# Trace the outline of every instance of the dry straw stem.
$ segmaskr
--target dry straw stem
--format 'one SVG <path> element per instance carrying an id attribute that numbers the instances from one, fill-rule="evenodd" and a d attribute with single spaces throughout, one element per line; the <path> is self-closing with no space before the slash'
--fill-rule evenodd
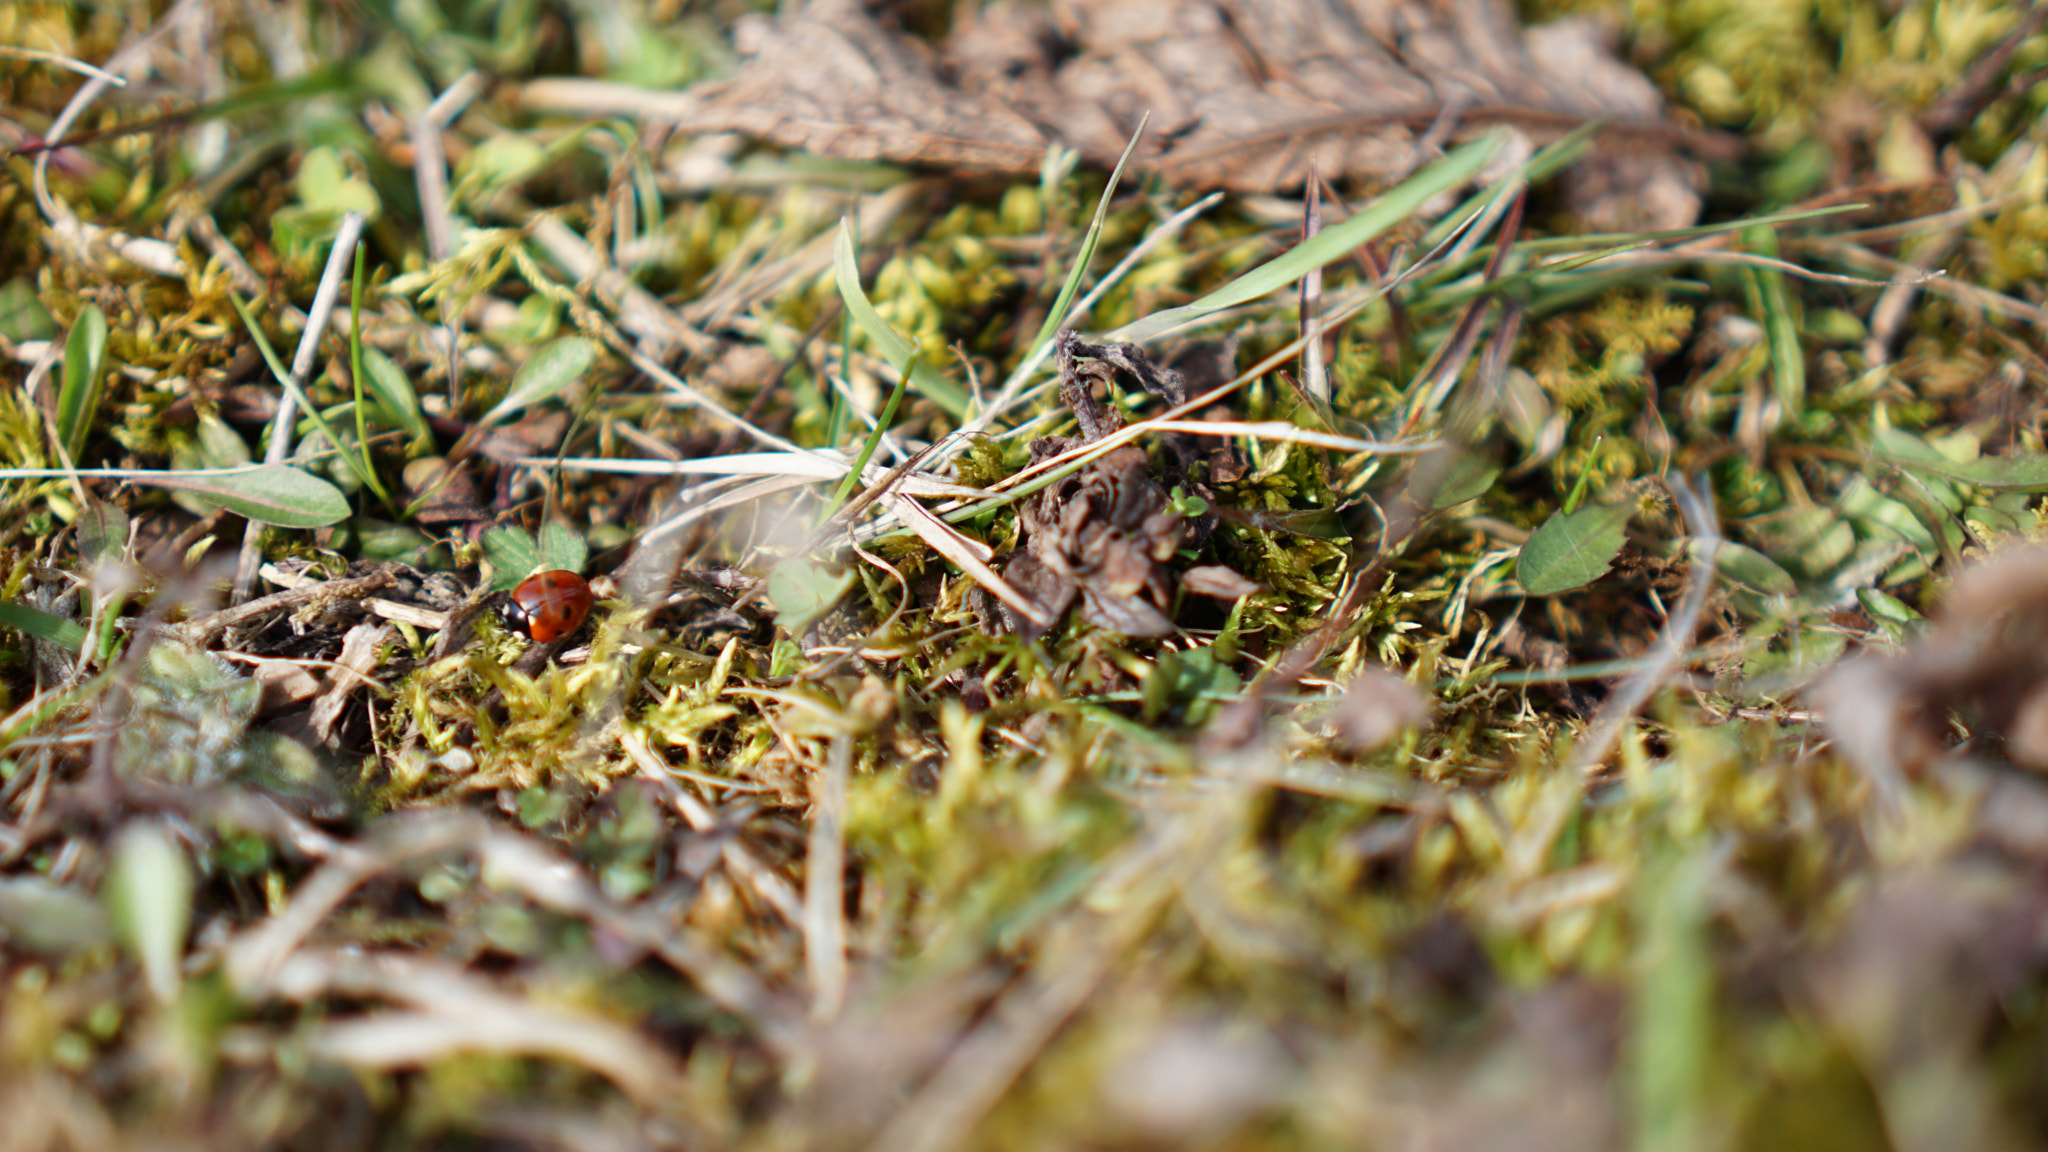
<path id="1" fill-rule="evenodd" d="M 361 1069 L 382 1070 L 412 1068 L 470 1053 L 552 1057 L 581 1065 L 606 1077 L 643 1108 L 669 1113 L 694 1095 L 684 1067 L 666 1050 L 628 1026 L 585 1013 L 536 1004 L 528 996 L 501 991 L 463 969 L 397 952 L 308 950 L 284 960 L 269 983 L 275 995 L 302 1002 L 331 997 L 373 997 L 407 1006 L 411 1011 L 387 1010 L 351 1016 L 331 1016 L 310 1030 L 304 1041 L 311 1057 Z"/>
<path id="2" fill-rule="evenodd" d="M 844 911 L 845 844 L 844 839 L 848 785 L 853 757 L 853 738 L 842 732 L 832 738 L 824 769 L 812 773 L 811 823 L 805 877 L 803 926 L 806 961 L 812 992 L 811 1020 L 828 1023 L 839 1015 L 847 996 L 846 929 Z"/>
<path id="3" fill-rule="evenodd" d="M 474 852 L 484 876 L 551 911 L 584 919 L 650 950 L 693 981 L 707 995 L 755 1027 L 764 1039 L 782 1046 L 797 1042 L 798 1030 L 786 1007 L 743 967 L 640 910 L 622 907 L 603 894 L 579 867 L 528 837 L 499 829 L 472 813 L 433 813 L 389 818 L 374 830 L 370 844 L 334 845 L 325 853 L 328 861 L 301 885 L 282 910 L 229 942 L 223 966 L 233 984 L 249 999 L 292 994 L 284 985 L 288 963 L 309 935 L 356 889 L 373 877 L 458 850 Z"/>
<path id="4" fill-rule="evenodd" d="M 279 382 L 283 391 L 271 426 L 265 464 L 282 465 L 291 454 L 292 441 L 304 388 L 310 379 L 322 337 L 338 300 L 339 293 L 366 221 L 362 213 L 353 211 L 345 213 L 339 225 L 287 379 Z M 236 602 L 247 599 L 263 559 L 260 548 L 264 527 L 252 520 L 246 527 L 236 574 L 233 597 Z"/>

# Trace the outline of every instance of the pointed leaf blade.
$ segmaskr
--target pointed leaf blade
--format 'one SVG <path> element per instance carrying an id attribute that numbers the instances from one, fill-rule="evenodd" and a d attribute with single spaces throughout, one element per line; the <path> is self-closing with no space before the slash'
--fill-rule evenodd
<path id="1" fill-rule="evenodd" d="M 1532 534 L 1518 556 L 1517 575 L 1525 591 L 1532 596 L 1546 596 L 1586 586 L 1607 573 L 1626 540 L 1624 528 L 1636 509 L 1632 503 L 1588 506 L 1568 514 L 1556 513 Z"/>
<path id="2" fill-rule="evenodd" d="M 1370 206 L 1337 225 L 1327 228 L 1283 255 L 1247 273 L 1190 304 L 1157 313 L 1110 333 L 1105 340 L 1141 342 L 1219 311 L 1262 298 L 1293 284 L 1308 272 L 1340 259 L 1361 245 L 1409 216 L 1435 196 L 1455 189 L 1477 175 L 1500 148 L 1505 138 L 1496 132 L 1463 146 L 1379 198 Z"/>
<path id="3" fill-rule="evenodd" d="M 518 370 L 505 397 L 478 422 L 482 426 L 492 426 L 520 411 L 549 399 L 581 380 L 594 364 L 598 353 L 598 345 L 591 339 L 579 335 L 563 337 L 551 342 L 535 352 Z"/>
<path id="4" fill-rule="evenodd" d="M 346 496 L 335 486 L 300 469 L 284 465 L 266 465 L 249 471 L 215 475 L 168 472 L 133 477 L 134 482 L 200 495 L 219 506 L 252 521 L 285 528 L 320 528 L 348 518 L 350 511 Z"/>
<path id="5" fill-rule="evenodd" d="M 96 306 L 86 305 L 67 338 L 56 415 L 57 430 L 63 446 L 75 464 L 85 445 L 92 421 L 98 410 L 107 327 L 104 315 Z"/>
<path id="6" fill-rule="evenodd" d="M 190 861 L 161 825 L 153 821 L 136 821 L 127 827 L 116 844 L 108 872 L 105 896 L 113 930 L 141 964 L 148 987 L 161 1003 L 175 999 L 180 986 L 182 962 L 192 911 L 193 883 Z"/>

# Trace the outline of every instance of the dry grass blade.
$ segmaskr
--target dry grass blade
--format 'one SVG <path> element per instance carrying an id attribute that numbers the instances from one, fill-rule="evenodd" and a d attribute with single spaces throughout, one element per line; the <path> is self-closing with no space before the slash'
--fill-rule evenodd
<path id="1" fill-rule="evenodd" d="M 1030 599 L 1018 591 L 987 565 L 990 555 L 987 546 L 967 538 L 920 505 L 906 497 L 891 495 L 883 498 L 905 525 L 935 551 L 959 567 L 976 583 L 1041 628 L 1050 628 L 1054 621 Z"/>
<path id="2" fill-rule="evenodd" d="M 847 994 L 847 977 L 844 905 L 844 826 L 847 788 L 854 746 L 848 734 L 833 737 L 824 771 L 813 774 L 813 816 L 806 867 L 803 920 L 807 969 L 811 982 L 813 1022 L 829 1022 L 840 1014 Z"/>
<path id="3" fill-rule="evenodd" d="M 461 970 L 400 954 L 306 952 L 285 963 L 275 976 L 276 989 L 291 999 L 308 1000 L 323 996 L 376 997 L 412 1006 L 414 1010 L 328 1019 L 305 1038 L 309 1056 L 364 1069 L 407 1069 L 474 1052 L 555 1057 L 582 1065 L 606 1077 L 643 1106 L 665 1112 L 693 1096 L 685 1070 L 666 1050 L 629 1028 L 595 1016 L 534 1004 L 525 997 L 506 993 Z"/>

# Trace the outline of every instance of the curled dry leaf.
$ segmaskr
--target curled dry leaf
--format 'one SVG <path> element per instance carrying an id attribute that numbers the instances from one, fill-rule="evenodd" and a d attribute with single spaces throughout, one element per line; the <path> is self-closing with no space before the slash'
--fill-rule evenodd
<path id="1" fill-rule="evenodd" d="M 1303 184 L 1314 164 L 1325 175 L 1395 183 L 1452 138 L 1504 123 L 1541 142 L 1587 122 L 1604 120 L 1606 143 L 1572 176 L 1575 207 L 1596 228 L 1685 226 L 1697 216 L 1701 172 L 1683 153 L 1725 155 L 1728 141 L 1666 124 L 1661 97 L 1645 77 L 1615 57 L 1610 35 L 1591 19 L 1575 18 L 1524 31 L 1504 0 L 1060 0 L 1051 4 L 1004 0 L 963 12 L 938 50 L 877 20 L 858 0 L 815 0 L 779 18 L 743 21 L 734 45 L 748 61 L 736 74 L 671 95 L 579 81 L 539 80 L 524 90 L 530 108 L 637 114 L 675 121 L 687 133 L 736 132 L 834 157 L 1025 172 L 1035 171 L 1048 144 L 1062 144 L 1103 165 L 1115 162 L 1146 112 L 1153 126 L 1134 163 L 1181 184 L 1266 193 Z"/>
<path id="2" fill-rule="evenodd" d="M 1167 563 L 1181 548 L 1200 546 L 1218 522 L 1213 510 L 1189 517 L 1180 511 L 1143 450 L 1128 444 L 1101 456 L 1078 473 L 1043 489 L 1022 508 L 1023 548 L 1011 555 L 1003 580 L 1037 606 L 1045 621 L 1056 621 L 1078 597 L 1083 619 L 1107 630 L 1138 638 L 1170 635 L 1175 625 L 1164 610 L 1172 604 L 1173 583 Z M 1091 345 L 1067 331 L 1058 338 L 1056 348 L 1062 396 L 1080 423 L 1081 437 L 1042 437 L 1030 445 L 1034 465 L 1115 433 L 1124 423 L 1114 410 L 1096 401 L 1096 388 L 1109 389 L 1120 373 L 1128 385 L 1161 394 L 1169 403 L 1184 403 L 1186 391 L 1177 373 L 1153 365 L 1136 345 Z M 1196 582 L 1219 591 L 1191 590 L 1233 598 L 1257 587 L 1224 567 L 1208 565 Z M 1175 442 L 1166 482 L 1206 504 L 1212 493 L 1188 477 L 1182 448 Z M 999 610 L 1009 629 L 1034 639 L 1051 625 L 1030 620 L 1005 603 Z"/>
<path id="3" fill-rule="evenodd" d="M 1359 754 L 1368 753 L 1388 744 L 1405 730 L 1427 723 L 1433 712 L 1431 704 L 1418 689 L 1397 674 L 1381 668 L 1367 668 L 1354 677 L 1344 695 L 1331 714 L 1330 721 L 1341 741 Z"/>
<path id="4" fill-rule="evenodd" d="M 1222 565 L 1206 565 L 1192 568 L 1181 574 L 1180 587 L 1186 592 L 1233 601 L 1261 590 L 1263 586 Z"/>
<path id="5" fill-rule="evenodd" d="M 1948 745 L 1946 715 L 1958 712 L 1979 731 L 2003 736 L 2005 748 L 2014 761 L 2038 771 L 2048 771 L 2048 545 L 2012 547 L 1961 572 L 1928 632 L 1906 652 L 1888 656 L 1870 655 L 1845 663 L 1817 687 L 1813 696 L 1839 752 L 1868 775 L 1884 798 L 1895 798 L 1906 776 L 1939 758 Z"/>

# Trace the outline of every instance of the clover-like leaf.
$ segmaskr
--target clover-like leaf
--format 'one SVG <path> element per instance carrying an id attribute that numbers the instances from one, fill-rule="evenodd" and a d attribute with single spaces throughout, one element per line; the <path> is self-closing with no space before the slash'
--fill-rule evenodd
<path id="1" fill-rule="evenodd" d="M 498 526 L 485 531 L 480 542 L 484 556 L 491 569 L 490 588 L 509 591 L 541 566 L 540 547 L 531 534 L 516 526 Z"/>

